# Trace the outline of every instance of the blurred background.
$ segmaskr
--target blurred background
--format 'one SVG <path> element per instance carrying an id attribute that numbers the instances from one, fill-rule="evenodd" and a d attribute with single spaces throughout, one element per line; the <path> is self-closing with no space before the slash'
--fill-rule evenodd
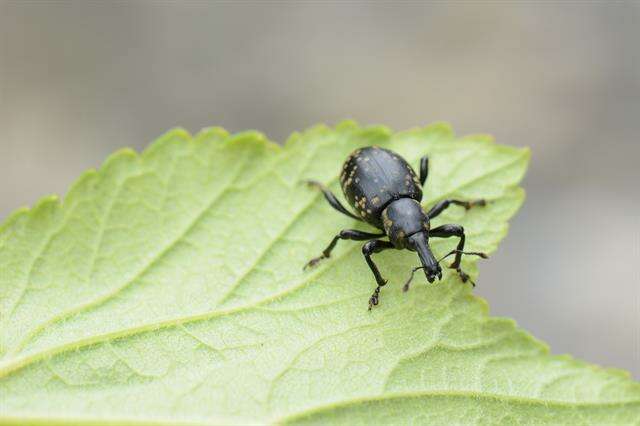
<path id="1" fill-rule="evenodd" d="M 195 133 L 204 126 L 221 125 L 231 131 L 257 128 L 277 142 L 320 121 L 332 124 L 349 117 L 363 124 L 385 124 L 399 130 L 440 120 L 450 121 L 459 134 L 491 133 L 500 143 L 532 147 L 532 164 L 524 185 L 529 195 L 523 209 L 513 221 L 509 235 L 491 261 L 481 263 L 481 278 L 476 292 L 489 301 L 493 314 L 513 317 L 523 327 L 550 344 L 553 353 L 569 353 L 595 363 L 627 369 L 640 378 L 640 2 L 583 3 L 429 2 L 382 3 L 349 2 L 49 2 L 0 1 L 0 222 L 15 209 L 51 193 L 62 194 L 85 169 L 96 167 L 113 151 L 126 145 L 140 150 L 167 129 L 180 125 Z"/>

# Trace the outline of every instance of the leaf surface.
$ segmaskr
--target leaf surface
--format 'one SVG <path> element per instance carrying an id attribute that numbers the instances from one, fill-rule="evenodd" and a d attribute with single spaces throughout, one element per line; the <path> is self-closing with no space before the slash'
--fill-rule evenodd
<path id="1" fill-rule="evenodd" d="M 517 186 L 528 164 L 528 151 L 498 145 L 485 135 L 456 139 L 446 124 L 394 134 L 382 127 L 363 128 L 347 121 L 332 129 L 320 126 L 292 136 L 282 149 L 254 131 L 233 135 L 214 127 L 192 137 L 180 129 L 165 134 L 140 156 L 126 149 L 111 156 L 99 171 L 86 172 L 61 202 L 51 196 L 30 210 L 17 211 L 0 228 L 0 422 L 192 424 L 339 423 L 351 424 L 500 423 L 640 423 L 640 386 L 621 371 L 598 368 L 565 356 L 550 356 L 546 347 L 506 319 L 488 317 L 486 304 L 448 270 L 442 282 L 430 285 L 418 274 L 408 294 L 400 289 L 418 259 L 413 252 L 395 251 L 373 255 L 389 284 L 382 289 L 380 305 L 369 313 L 366 305 L 375 283 L 360 253 L 361 242 L 340 242 L 331 258 L 307 273 L 301 270 L 306 261 L 319 253 L 340 229 L 368 227 L 333 211 L 319 193 L 302 184 L 303 179 L 320 179 L 340 195 L 338 176 L 343 159 L 357 147 L 376 144 L 397 151 L 415 166 L 423 154 L 430 154 L 431 171 L 425 190 L 425 207 L 448 197 L 492 200 L 488 206 L 467 211 L 454 205 L 432 224 L 459 223 L 465 226 L 469 250 L 493 252 L 507 231 L 507 222 L 523 202 L 523 190 Z M 456 239 L 431 240 L 437 257 L 455 247 Z M 462 264 L 477 279 L 475 259 L 468 259 Z"/>

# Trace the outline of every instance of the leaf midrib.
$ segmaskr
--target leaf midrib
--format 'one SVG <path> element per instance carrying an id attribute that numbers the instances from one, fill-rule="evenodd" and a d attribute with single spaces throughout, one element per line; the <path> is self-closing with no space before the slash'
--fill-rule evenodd
<path id="1" fill-rule="evenodd" d="M 498 402 L 528 405 L 542 405 L 545 407 L 570 408 L 609 407 L 618 407 L 637 404 L 640 404 L 640 400 L 615 401 L 603 402 L 592 401 L 586 402 L 574 402 L 551 399 L 537 398 L 530 398 L 519 396 L 504 395 L 490 392 L 478 391 L 428 390 L 430 391 L 398 392 L 392 392 L 370 397 L 353 398 L 336 402 L 315 406 L 275 421 L 279 424 L 284 424 L 305 417 L 320 414 L 325 411 L 347 408 L 351 406 L 373 402 L 384 402 L 396 400 L 403 400 L 421 398 L 439 398 L 444 397 L 463 398 L 471 398 L 477 401 L 478 399 L 493 400 Z"/>
<path id="2" fill-rule="evenodd" d="M 400 392 L 387 393 L 380 395 L 353 398 L 314 406 L 295 413 L 270 420 L 269 423 L 283 425 L 317 415 L 321 415 L 325 412 L 363 404 L 385 402 L 397 400 L 439 398 L 472 399 L 476 402 L 480 400 L 522 405 L 537 406 L 542 406 L 546 408 L 563 408 L 567 409 L 586 408 L 610 408 L 634 405 L 640 405 L 640 400 L 613 401 L 603 402 L 592 401 L 586 402 L 575 402 L 541 398 L 530 398 L 519 396 L 504 395 L 490 392 L 478 391 L 427 390 L 429 391 Z M 97 426 L 104 425 L 126 425 L 153 426 L 176 425 L 193 426 L 211 424 L 210 422 L 184 421 L 178 421 L 174 419 L 145 421 L 134 418 L 128 419 L 124 418 L 109 420 L 105 420 L 90 418 L 47 418 L 17 417 L 0 417 L 0 424 L 10 424 L 27 420 L 35 424 L 89 424 Z"/>

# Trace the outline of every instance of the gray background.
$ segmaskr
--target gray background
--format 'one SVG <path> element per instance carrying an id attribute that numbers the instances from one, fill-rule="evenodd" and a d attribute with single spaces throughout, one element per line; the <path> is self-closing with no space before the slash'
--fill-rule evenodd
<path id="1" fill-rule="evenodd" d="M 488 300 L 494 314 L 514 317 L 519 324 L 550 344 L 554 353 L 569 352 L 591 362 L 628 369 L 640 379 L 640 192 L 638 188 L 640 144 L 640 3 L 491 3 L 469 2 L 447 3 L 219 3 L 207 2 L 33 3 L 0 1 L 0 220 L 21 205 L 31 205 L 44 194 L 63 193 L 85 168 L 98 167 L 108 154 L 125 145 L 139 150 L 167 129 L 179 124 L 194 132 L 207 125 L 221 125 L 232 131 L 256 127 L 276 141 L 318 122 L 334 123 L 348 117 L 365 124 L 384 123 L 398 130 L 443 119 L 452 123 L 459 134 L 492 133 L 500 143 L 532 147 L 533 158 L 525 185 L 529 197 L 496 256 L 481 265 L 482 278 L 476 292 Z"/>

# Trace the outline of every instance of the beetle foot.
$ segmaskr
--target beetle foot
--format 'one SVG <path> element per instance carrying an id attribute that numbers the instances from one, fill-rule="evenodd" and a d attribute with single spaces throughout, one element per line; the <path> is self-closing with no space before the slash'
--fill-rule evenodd
<path id="1" fill-rule="evenodd" d="M 424 269 L 424 266 L 420 266 L 412 269 L 410 276 L 403 286 L 402 289 L 403 293 L 408 291 L 410 287 L 410 283 L 411 283 L 414 277 L 415 272 L 420 269 Z M 439 279 L 441 279 L 441 271 L 438 275 Z"/>
<path id="2" fill-rule="evenodd" d="M 370 299 L 369 300 L 369 306 L 368 310 L 370 311 L 373 307 L 373 306 L 377 306 L 379 302 L 379 298 L 380 286 L 378 286 L 375 290 Z"/>
<path id="3" fill-rule="evenodd" d="M 477 199 L 479 200 L 474 200 L 469 202 L 464 206 L 466 211 L 476 206 L 480 206 L 483 207 L 487 205 L 487 201 L 484 199 Z"/>
<path id="4" fill-rule="evenodd" d="M 470 282 L 474 288 L 476 286 L 475 282 L 472 280 L 471 280 L 470 276 L 466 273 L 459 267 L 455 267 L 455 268 L 463 283 Z"/>
<path id="5" fill-rule="evenodd" d="M 324 259 L 328 258 L 330 256 L 327 256 L 323 254 L 323 255 L 320 256 L 312 259 L 303 267 L 303 270 L 307 270 L 306 269 L 315 267 L 316 265 Z"/>
<path id="6" fill-rule="evenodd" d="M 314 180 L 305 180 L 303 183 L 307 185 L 310 188 L 321 188 L 322 184 Z"/>

